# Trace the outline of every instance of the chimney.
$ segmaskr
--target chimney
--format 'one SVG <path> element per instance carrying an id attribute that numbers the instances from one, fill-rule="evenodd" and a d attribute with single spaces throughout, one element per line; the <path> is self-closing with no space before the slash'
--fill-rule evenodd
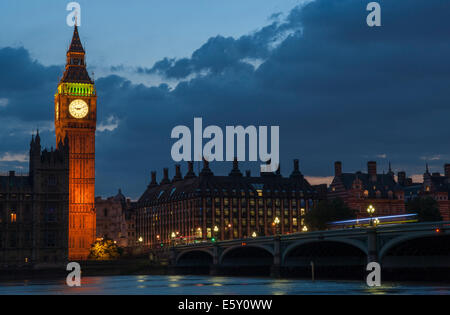
<path id="1" fill-rule="evenodd" d="M 375 161 L 369 161 L 367 165 L 368 165 L 368 172 L 370 181 L 375 182 L 377 179 L 377 166 Z"/>
<path id="2" fill-rule="evenodd" d="M 153 185 L 157 185 L 156 176 L 157 175 L 156 171 L 152 171 L 151 174 L 151 181 L 150 185 L 155 186 Z"/>
<path id="3" fill-rule="evenodd" d="M 169 176 L 169 170 L 168 168 L 164 168 L 164 173 L 163 180 L 161 182 L 162 185 L 170 183 Z"/>
<path id="4" fill-rule="evenodd" d="M 182 177 L 181 170 L 181 166 L 177 164 L 175 167 L 175 175 L 173 181 L 179 181 L 183 179 Z"/>
<path id="5" fill-rule="evenodd" d="M 231 172 L 230 171 L 229 176 L 235 176 L 242 177 L 242 173 L 240 172 L 239 167 L 238 159 L 239 158 L 235 157 L 233 163 L 233 168 Z"/>
<path id="6" fill-rule="evenodd" d="M 189 161 L 188 164 L 188 171 L 186 175 L 185 174 L 185 179 L 193 178 L 196 177 L 194 170 L 194 163 L 191 161 Z"/>
<path id="7" fill-rule="evenodd" d="M 334 166 L 335 168 L 335 176 L 338 177 L 342 176 L 342 162 L 338 161 L 336 161 Z"/>
<path id="8" fill-rule="evenodd" d="M 445 164 L 444 168 L 445 170 L 445 176 L 446 178 L 450 178 L 450 164 Z"/>
<path id="9" fill-rule="evenodd" d="M 281 164 L 278 164 L 278 169 L 277 167 L 276 174 L 277 176 L 281 176 Z"/>
<path id="10" fill-rule="evenodd" d="M 294 159 L 294 172 L 299 172 L 299 161 L 298 159 Z"/>
<path id="11" fill-rule="evenodd" d="M 200 175 L 204 176 L 208 176 L 213 175 L 213 174 L 210 168 L 209 167 L 209 161 L 205 158 L 203 158 L 203 168 L 200 174 Z"/>
<path id="12" fill-rule="evenodd" d="M 402 171 L 400 172 L 398 172 L 398 183 L 403 186 L 406 184 L 406 172 Z"/>
<path id="13" fill-rule="evenodd" d="M 293 178 L 302 176 L 301 175 L 301 173 L 299 169 L 299 161 L 298 159 L 294 159 L 293 164 L 293 171 L 290 177 Z"/>

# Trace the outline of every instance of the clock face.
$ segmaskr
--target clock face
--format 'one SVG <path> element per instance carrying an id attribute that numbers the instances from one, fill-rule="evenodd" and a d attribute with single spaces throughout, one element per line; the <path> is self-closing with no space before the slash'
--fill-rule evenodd
<path id="1" fill-rule="evenodd" d="M 89 110 L 88 106 L 86 102 L 80 99 L 78 99 L 73 101 L 72 101 L 69 106 L 69 113 L 75 118 L 80 119 L 86 117 L 86 114 L 87 116 Z"/>

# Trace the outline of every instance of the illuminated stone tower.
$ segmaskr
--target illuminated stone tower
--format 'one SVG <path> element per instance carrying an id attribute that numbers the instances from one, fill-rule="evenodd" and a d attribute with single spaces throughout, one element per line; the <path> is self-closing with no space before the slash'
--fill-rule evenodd
<path id="1" fill-rule="evenodd" d="M 95 193 L 95 141 L 97 102 L 97 97 L 95 87 L 86 69 L 85 53 L 79 37 L 77 26 L 75 26 L 72 41 L 68 50 L 65 70 L 55 95 L 55 121 L 56 143 L 63 143 L 66 135 L 69 143 L 69 233 L 68 237 L 69 247 L 69 260 L 81 260 L 88 258 L 90 245 L 95 241 L 96 230 Z"/>

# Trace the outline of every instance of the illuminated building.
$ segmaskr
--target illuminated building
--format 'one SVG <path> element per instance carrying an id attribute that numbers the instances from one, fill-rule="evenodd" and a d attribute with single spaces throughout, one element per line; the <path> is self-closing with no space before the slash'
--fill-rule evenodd
<path id="1" fill-rule="evenodd" d="M 441 215 L 444 221 L 450 221 L 450 203 L 449 199 L 450 187 L 450 164 L 444 164 L 444 176 L 437 172 L 433 173 L 429 172 L 428 165 L 426 171 L 423 176 L 424 180 L 423 185 L 422 195 L 429 196 L 433 198 L 437 201 Z"/>
<path id="2" fill-rule="evenodd" d="M 96 197 L 95 201 L 96 213 L 96 230 L 97 238 L 104 238 L 113 240 L 117 244 L 122 247 L 132 247 L 136 245 L 135 224 L 135 215 L 132 209 L 134 204 L 122 194 L 120 188 L 119 191 L 115 196 L 104 199 L 100 197 Z"/>
<path id="3" fill-rule="evenodd" d="M 68 193 L 69 183 L 68 179 L 69 165 L 69 159 L 68 138 L 61 142 L 56 150 L 41 150 L 40 137 L 38 132 L 35 138 L 33 135 L 30 147 L 29 174 L 23 175 L 10 171 L 8 175 L 0 176 L 0 269 L 7 268 L 20 268 L 26 266 L 36 266 L 51 265 L 60 267 L 67 262 L 68 252 Z"/>
<path id="4" fill-rule="evenodd" d="M 182 177 L 180 166 L 176 166 L 175 176 L 170 180 L 168 169 L 164 169 L 164 176 L 159 185 L 156 180 L 156 172 L 152 172 L 151 182 L 137 203 L 137 237 L 143 237 L 142 245 L 149 247 L 164 246 L 175 243 L 190 243 L 214 239 L 219 241 L 232 239 L 249 238 L 254 235 L 261 236 L 302 232 L 304 214 L 318 202 L 318 193 L 307 181 L 299 170 L 298 159 L 294 164 L 294 169 L 290 177 L 283 177 L 278 170 L 276 173 L 263 173 L 259 176 L 252 176 L 248 170 L 244 176 L 239 169 L 236 159 L 229 176 L 215 176 L 211 170 L 208 162 L 203 161 L 203 168 L 198 176 L 194 173 L 192 161 L 188 163 L 188 173 Z M 279 218 L 279 223 L 274 226 L 275 218 Z"/>
<path id="5" fill-rule="evenodd" d="M 329 199 L 340 198 L 352 209 L 357 210 L 357 218 L 363 218 L 368 216 L 367 209 L 371 204 L 376 210 L 374 216 L 401 214 L 405 213 L 405 197 L 404 186 L 398 184 L 395 180 L 394 174 L 391 170 L 386 174 L 378 174 L 376 162 L 368 162 L 368 173 L 359 172 L 353 173 L 346 173 L 342 172 L 342 162 L 335 162 L 335 176 L 329 188 L 327 195 Z"/>
<path id="6" fill-rule="evenodd" d="M 59 83 L 55 97 L 55 118 L 56 140 L 58 144 L 64 137 L 68 138 L 70 152 L 69 181 L 69 260 L 82 260 L 87 258 L 90 246 L 95 240 L 96 233 L 95 190 L 95 139 L 97 103 L 97 96 L 94 84 L 86 70 L 85 53 L 79 37 L 77 26 L 75 26 L 72 40 L 67 55 L 66 67 L 62 78 Z"/>

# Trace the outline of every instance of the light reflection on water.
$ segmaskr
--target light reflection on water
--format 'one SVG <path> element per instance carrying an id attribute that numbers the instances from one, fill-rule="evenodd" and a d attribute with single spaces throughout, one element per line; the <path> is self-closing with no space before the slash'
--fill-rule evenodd
<path id="1" fill-rule="evenodd" d="M 32 280 L 10 281 L 0 283 L 0 295 L 9 294 L 156 294 L 209 295 L 213 294 L 224 295 L 273 295 L 296 294 L 450 294 L 450 285 L 415 285 L 392 283 L 386 283 L 377 288 L 369 288 L 364 282 L 348 281 L 314 281 L 291 279 L 251 278 L 233 277 L 183 276 L 159 276 L 144 275 L 140 276 L 82 277 L 82 286 L 70 288 L 65 283 L 65 279 L 59 280 Z"/>

